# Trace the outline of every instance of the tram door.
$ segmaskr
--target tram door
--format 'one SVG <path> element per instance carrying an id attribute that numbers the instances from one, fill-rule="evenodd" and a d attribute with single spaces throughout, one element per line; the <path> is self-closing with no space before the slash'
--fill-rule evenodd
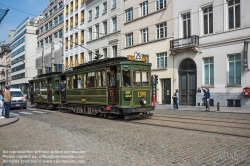
<path id="1" fill-rule="evenodd" d="M 117 67 L 115 66 L 111 66 L 108 71 L 107 76 L 108 74 L 108 104 L 111 105 L 117 105 L 118 103 L 118 87 L 116 79 Z"/>
<path id="2" fill-rule="evenodd" d="M 163 79 L 162 82 L 162 103 L 167 104 L 171 104 L 171 80 L 170 78 L 168 79 Z"/>

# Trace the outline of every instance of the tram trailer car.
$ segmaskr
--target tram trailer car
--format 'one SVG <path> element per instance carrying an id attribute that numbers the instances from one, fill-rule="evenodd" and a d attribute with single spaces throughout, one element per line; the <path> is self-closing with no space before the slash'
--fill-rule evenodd
<path id="1" fill-rule="evenodd" d="M 61 72 L 54 72 L 50 73 L 44 74 L 38 76 L 32 80 L 29 80 L 30 90 L 31 93 L 30 98 L 32 104 L 36 104 L 34 105 L 39 108 L 51 109 L 55 109 L 55 108 L 60 106 L 61 104 L 59 85 L 59 82 L 63 76 L 62 77 Z M 31 86 L 33 86 L 33 89 L 31 89 Z"/>
<path id="2" fill-rule="evenodd" d="M 51 87 L 53 88 L 42 87 L 42 81 L 46 79 L 40 79 L 41 89 L 53 89 L 47 94 L 52 94 L 52 102 L 48 103 L 54 107 L 59 104 L 58 102 L 62 103 L 63 108 L 68 109 L 76 113 L 96 115 L 96 116 L 107 117 L 110 115 L 121 115 L 128 119 L 136 117 L 149 117 L 153 115 L 151 112 L 153 109 L 152 105 L 151 75 L 151 65 L 148 61 L 148 57 L 143 57 L 141 61 L 137 61 L 131 56 L 126 57 L 119 57 L 96 60 L 76 67 L 70 68 L 59 76 L 51 75 L 47 79 L 47 83 L 52 82 Z M 59 84 L 62 80 L 65 83 L 66 91 L 65 101 L 63 103 L 59 94 Z M 38 94 L 36 100 L 35 98 L 36 105 L 40 106 L 41 101 L 46 102 L 45 92 L 40 90 L 40 94 Z M 33 80 L 36 86 L 37 80 Z"/>

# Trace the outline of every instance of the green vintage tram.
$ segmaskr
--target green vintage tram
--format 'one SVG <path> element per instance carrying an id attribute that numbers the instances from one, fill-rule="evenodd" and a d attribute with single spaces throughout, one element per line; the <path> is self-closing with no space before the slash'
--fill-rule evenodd
<path id="1" fill-rule="evenodd" d="M 108 117 L 108 115 L 124 115 L 126 119 L 140 116 L 149 116 L 153 115 L 149 112 L 153 110 L 152 104 L 151 89 L 151 65 L 148 61 L 148 56 L 143 56 L 138 62 L 132 55 L 127 57 L 119 57 L 102 59 L 83 64 L 79 66 L 68 69 L 65 73 L 54 73 L 42 75 L 37 78 L 30 80 L 30 84 L 34 86 L 34 102 L 37 107 L 59 107 L 64 109 L 68 109 L 76 113 L 98 115 L 96 116 Z M 60 91 L 59 84 L 61 81 L 65 83 L 66 88 L 65 101 L 62 101 L 63 97 Z"/>

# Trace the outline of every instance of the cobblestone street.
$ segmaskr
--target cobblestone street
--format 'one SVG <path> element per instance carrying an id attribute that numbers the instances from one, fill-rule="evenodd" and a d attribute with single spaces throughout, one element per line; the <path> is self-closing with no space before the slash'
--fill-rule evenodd
<path id="1" fill-rule="evenodd" d="M 39 114 L 19 117 L 19 121 L 13 124 L 6 126 L 0 128 L 0 145 L 1 155 L 0 162 L 3 162 L 3 151 L 54 151 L 84 151 L 86 152 L 81 159 L 85 162 L 77 165 L 108 165 L 133 165 L 137 166 L 144 165 L 188 165 L 192 166 L 199 165 L 250 165 L 250 138 L 213 133 L 188 130 L 143 124 L 133 123 L 133 121 L 124 122 L 120 119 L 105 119 L 66 113 L 52 111 L 48 114 Z M 249 120 L 248 116 L 227 113 L 221 114 L 200 112 L 193 116 L 207 116 L 204 118 L 215 117 L 227 120 L 231 119 Z M 158 123 L 162 123 L 162 111 L 156 111 L 156 115 L 151 119 L 140 120 L 140 122 L 144 122 L 154 119 Z M 178 112 L 168 112 L 174 115 L 192 116 L 193 112 L 180 111 Z M 12 165 L 7 163 L 2 163 L 5 165 Z M 206 128 L 211 128 L 208 124 Z M 245 129 L 247 133 L 250 129 Z"/>

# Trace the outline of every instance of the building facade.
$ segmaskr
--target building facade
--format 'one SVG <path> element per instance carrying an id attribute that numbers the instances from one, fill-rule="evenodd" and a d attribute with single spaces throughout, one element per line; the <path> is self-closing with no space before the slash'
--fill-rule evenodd
<path id="1" fill-rule="evenodd" d="M 23 21 L 20 24 L 17 28 L 15 34 L 11 43 L 11 50 L 12 48 L 11 55 L 11 86 L 13 87 L 20 88 L 26 95 L 28 92 L 28 80 L 33 78 L 36 74 L 34 62 L 35 62 L 36 45 L 37 41 L 37 37 L 36 33 L 37 27 L 37 23 L 41 16 L 35 16 L 37 17 L 31 19 L 27 18 Z"/>
<path id="2" fill-rule="evenodd" d="M 176 86 L 179 87 L 180 104 L 187 105 L 201 105 L 203 93 L 201 88 L 209 88 L 211 95 L 210 105 L 214 105 L 218 103 L 223 106 L 238 107 L 250 107 L 250 102 L 249 98 L 242 95 L 243 87 L 250 87 L 249 56 L 247 46 L 250 40 L 250 12 L 247 7 L 250 6 L 250 1 L 246 0 L 205 0 L 201 1 L 197 0 L 174 0 L 174 40 L 170 42 L 171 51 L 174 56 L 174 79 L 176 79 Z"/>
<path id="3" fill-rule="evenodd" d="M 84 63 L 85 55 L 85 51 L 84 47 L 86 47 L 86 42 L 84 33 L 86 25 L 85 14 L 85 1 L 83 0 L 66 0 L 64 4 L 64 16 L 65 14 L 64 29 L 65 33 L 64 34 L 64 47 L 65 51 L 64 58 L 64 69 L 67 70 L 67 69 Z"/>
<path id="4" fill-rule="evenodd" d="M 149 62 L 152 63 L 152 74 L 158 75 L 157 93 L 156 94 L 157 102 L 161 104 L 171 104 L 172 101 L 171 97 L 175 90 L 176 86 L 174 86 L 173 71 L 173 55 L 170 54 L 170 42 L 173 38 L 173 1 L 161 0 L 124 0 L 123 14 L 121 16 L 121 53 L 123 56 L 132 55 L 136 52 L 149 55 Z"/>
<path id="5" fill-rule="evenodd" d="M 86 3 L 87 26 L 86 29 L 87 34 L 86 43 L 88 56 L 86 57 L 86 61 L 90 61 L 94 60 L 95 56 L 102 55 L 101 58 L 105 58 L 122 56 L 120 51 L 121 49 L 120 41 L 121 23 L 121 18 L 123 2 L 122 0 L 87 0 Z"/>
<path id="6" fill-rule="evenodd" d="M 62 71 L 63 63 L 63 48 L 62 44 L 63 34 L 63 23 L 64 19 L 63 17 L 64 9 L 63 0 L 50 0 L 50 4 L 48 6 L 43 12 L 43 17 L 38 21 L 37 32 L 37 40 L 36 59 L 36 63 L 37 75 L 39 75 L 52 72 L 60 72 Z"/>
<path id="7" fill-rule="evenodd" d="M 0 89 L 4 89 L 4 88 L 6 84 L 6 66 L 7 68 L 6 63 L 6 57 L 8 53 L 5 46 L 6 46 L 6 42 L 5 41 L 1 41 L 3 42 L 0 42 L 0 65 L 3 65 L 0 68 Z"/>

